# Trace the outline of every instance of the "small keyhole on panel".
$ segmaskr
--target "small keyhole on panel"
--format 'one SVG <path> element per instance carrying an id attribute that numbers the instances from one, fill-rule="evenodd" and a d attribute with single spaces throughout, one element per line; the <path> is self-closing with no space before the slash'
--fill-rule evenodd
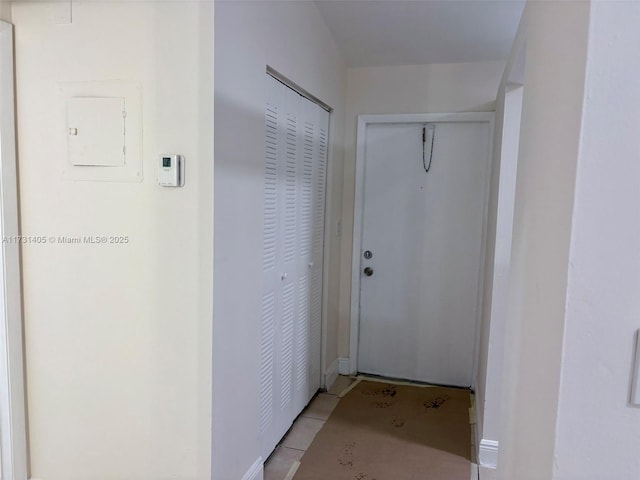
<path id="1" fill-rule="evenodd" d="M 365 251 L 363 255 L 365 259 L 371 259 L 373 255 L 371 251 L 367 250 L 368 251 Z"/>

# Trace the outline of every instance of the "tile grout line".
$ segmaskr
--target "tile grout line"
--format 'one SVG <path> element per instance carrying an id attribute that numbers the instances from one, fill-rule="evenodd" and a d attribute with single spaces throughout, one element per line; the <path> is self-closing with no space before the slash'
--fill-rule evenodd
<path id="1" fill-rule="evenodd" d="M 325 422 L 328 420 L 328 416 L 327 418 L 321 418 L 309 415 L 303 415 L 305 414 L 301 415 L 301 418 L 305 418 L 322 421 Z"/>
<path id="2" fill-rule="evenodd" d="M 293 447 L 283 446 L 282 444 L 281 448 L 287 448 L 285 449 L 295 450 L 301 452 L 306 452 L 306 449 L 301 449 Z"/>

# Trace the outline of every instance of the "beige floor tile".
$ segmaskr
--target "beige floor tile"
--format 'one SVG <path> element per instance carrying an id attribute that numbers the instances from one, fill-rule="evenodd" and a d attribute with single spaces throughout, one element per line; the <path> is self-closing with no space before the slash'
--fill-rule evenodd
<path id="1" fill-rule="evenodd" d="M 309 446 L 320 429 L 321 429 L 325 421 L 312 418 L 300 417 L 295 423 L 293 427 L 282 443 L 283 446 L 300 450 L 306 450 Z"/>
<path id="2" fill-rule="evenodd" d="M 496 475 L 496 470 L 494 469 L 489 468 L 481 466 L 478 467 L 479 473 L 479 479 L 482 480 L 494 480 L 497 478 Z"/>
<path id="3" fill-rule="evenodd" d="M 470 476 L 470 480 L 479 480 L 478 465 L 475 463 L 471 463 L 471 469 Z"/>
<path id="4" fill-rule="evenodd" d="M 340 399 L 337 396 L 324 393 L 320 393 L 313 401 L 302 414 L 303 417 L 313 418 L 321 420 L 326 420 L 337 405 Z"/>
<path id="5" fill-rule="evenodd" d="M 296 462 L 300 461 L 304 452 L 300 450 L 293 449 L 281 446 L 269 460 L 265 465 L 264 474 L 264 480 L 284 480 L 292 466 Z"/>
<path id="6" fill-rule="evenodd" d="M 356 380 L 349 376 L 339 375 L 338 377 L 327 393 L 333 395 L 338 395 L 352 383 Z"/>

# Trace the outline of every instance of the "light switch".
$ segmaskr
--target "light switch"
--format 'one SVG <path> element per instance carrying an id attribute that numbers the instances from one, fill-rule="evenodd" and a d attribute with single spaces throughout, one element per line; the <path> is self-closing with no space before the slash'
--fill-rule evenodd
<path id="1" fill-rule="evenodd" d="M 69 154 L 69 162 L 75 166 L 121 167 L 125 165 L 126 154 L 125 147 L 125 101 L 123 97 L 74 97 L 67 100 L 67 119 Z"/>

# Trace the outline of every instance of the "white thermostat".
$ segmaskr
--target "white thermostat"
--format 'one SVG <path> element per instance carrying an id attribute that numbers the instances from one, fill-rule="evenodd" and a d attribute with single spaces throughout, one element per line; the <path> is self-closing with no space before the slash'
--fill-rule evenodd
<path id="1" fill-rule="evenodd" d="M 166 154 L 159 157 L 158 172 L 158 185 L 165 187 L 180 187 L 184 185 L 184 159 L 179 155 L 168 155 Z"/>

